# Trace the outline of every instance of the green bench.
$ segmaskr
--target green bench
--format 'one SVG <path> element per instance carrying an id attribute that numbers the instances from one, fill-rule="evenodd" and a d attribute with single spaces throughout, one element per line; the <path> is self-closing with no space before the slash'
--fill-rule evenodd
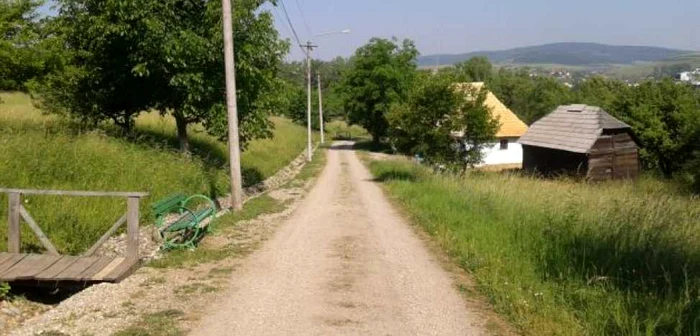
<path id="1" fill-rule="evenodd" d="M 157 202 L 152 205 L 152 210 L 155 215 L 156 223 L 160 235 L 163 241 L 162 249 L 194 248 L 196 244 L 208 230 L 216 214 L 216 204 L 209 198 L 202 195 L 194 195 L 189 197 L 178 193 L 169 196 Z M 172 221 L 167 221 L 175 215 L 178 216 Z M 206 218 L 210 220 L 205 223 Z"/>

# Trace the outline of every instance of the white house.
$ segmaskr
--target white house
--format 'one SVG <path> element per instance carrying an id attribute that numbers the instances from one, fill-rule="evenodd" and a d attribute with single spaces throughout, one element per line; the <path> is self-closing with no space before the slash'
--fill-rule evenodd
<path id="1" fill-rule="evenodd" d="M 521 136 L 527 132 L 528 128 L 526 124 L 522 121 L 495 96 L 492 92 L 488 92 L 484 104 L 489 107 L 493 116 L 499 120 L 501 125 L 499 130 L 496 135 L 497 141 L 489 145 L 485 150 L 485 155 L 483 165 L 488 166 L 507 166 L 522 165 L 523 159 L 523 153 L 522 146 L 517 142 Z M 475 83 L 464 83 L 458 85 L 461 87 L 470 86 L 480 90 L 485 84 L 481 82 Z"/>

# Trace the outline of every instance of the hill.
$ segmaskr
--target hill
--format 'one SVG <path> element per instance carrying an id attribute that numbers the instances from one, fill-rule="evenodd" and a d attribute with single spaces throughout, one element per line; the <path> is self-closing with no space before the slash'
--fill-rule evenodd
<path id="1" fill-rule="evenodd" d="M 418 62 L 419 66 L 450 65 L 478 56 L 486 56 L 494 63 L 519 64 L 556 64 L 576 66 L 585 66 L 611 64 L 632 64 L 640 62 L 656 62 L 692 53 L 692 51 L 644 46 L 619 46 L 591 43 L 573 43 L 559 43 L 517 48 L 499 51 L 481 51 L 461 54 L 443 55 L 428 55 L 419 57 Z"/>
<path id="2" fill-rule="evenodd" d="M 44 115 L 32 105 L 28 96 L 20 93 L 0 93 L 0 161 L 0 186 L 5 187 L 36 189 L 120 191 L 147 191 L 150 195 L 141 206 L 143 220 L 151 222 L 150 204 L 172 193 L 181 192 L 188 194 L 198 193 L 213 196 L 226 194 L 229 188 L 226 144 L 208 135 L 196 125 L 191 129 L 193 154 L 185 157 L 177 151 L 178 144 L 173 120 L 151 113 L 141 115 L 136 121 L 136 132 L 125 137 L 108 125 L 95 128 L 85 128 L 57 117 Z M 37 196 L 24 198 L 25 206 L 59 250 L 66 253 L 79 253 L 100 237 L 124 211 L 124 200 L 110 199 Z M 272 118 L 275 125 L 274 138 L 252 141 L 241 155 L 244 184 L 251 185 L 272 175 L 290 162 L 303 151 L 306 145 L 306 129 L 284 118 Z M 40 246 L 31 232 L 22 232 L 24 247 L 30 249 Z M 0 231 L 0 250 L 6 247 L 6 231 Z M 7 220 L 6 206 L 0 206 L 0 220 Z M 6 195 L 0 195 L 0 203 L 7 204 Z"/>

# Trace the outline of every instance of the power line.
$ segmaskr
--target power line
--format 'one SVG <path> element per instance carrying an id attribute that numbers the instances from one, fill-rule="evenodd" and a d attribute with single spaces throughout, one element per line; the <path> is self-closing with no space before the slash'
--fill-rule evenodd
<path id="1" fill-rule="evenodd" d="M 280 19 L 279 20 L 284 23 L 282 25 L 287 33 L 288 33 L 290 37 L 293 37 L 292 34 L 293 36 L 292 32 L 289 27 L 285 22 L 285 20 L 279 12 L 278 8 L 277 6 L 273 6 L 276 19 Z"/>
<path id="2" fill-rule="evenodd" d="M 302 44 L 294 27 L 290 18 L 287 10 L 283 0 L 281 0 L 280 3 L 281 5 L 287 21 L 291 29 L 298 46 L 303 50 L 301 51 L 307 52 L 301 46 Z"/>
<path id="3" fill-rule="evenodd" d="M 299 2 L 299 0 L 295 0 L 297 7 L 301 15 L 302 19 L 303 22 L 310 37 L 313 36 L 312 32 L 308 24 L 301 6 Z"/>

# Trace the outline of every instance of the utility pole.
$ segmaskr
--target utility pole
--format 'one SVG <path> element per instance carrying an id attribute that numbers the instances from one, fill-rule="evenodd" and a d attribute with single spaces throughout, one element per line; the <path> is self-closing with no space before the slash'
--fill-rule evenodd
<path id="1" fill-rule="evenodd" d="M 308 41 L 306 45 L 301 45 L 301 47 L 306 49 L 307 73 L 307 159 L 310 163 L 312 160 L 312 142 L 311 119 L 311 51 L 317 47 Z"/>
<path id="2" fill-rule="evenodd" d="M 318 85 L 319 107 L 319 112 L 320 134 L 320 140 L 321 144 L 324 144 L 325 140 L 324 139 L 324 127 L 323 110 L 322 95 L 321 80 L 321 76 L 319 73 L 317 77 L 318 79 Z"/>
<path id="3" fill-rule="evenodd" d="M 238 121 L 235 73 L 233 30 L 231 0 L 222 0 L 223 22 L 224 47 L 226 92 L 228 119 L 228 136 L 230 163 L 231 195 L 231 207 L 235 210 L 241 210 L 243 205 L 242 198 L 242 183 L 240 159 L 240 151 Z"/>

